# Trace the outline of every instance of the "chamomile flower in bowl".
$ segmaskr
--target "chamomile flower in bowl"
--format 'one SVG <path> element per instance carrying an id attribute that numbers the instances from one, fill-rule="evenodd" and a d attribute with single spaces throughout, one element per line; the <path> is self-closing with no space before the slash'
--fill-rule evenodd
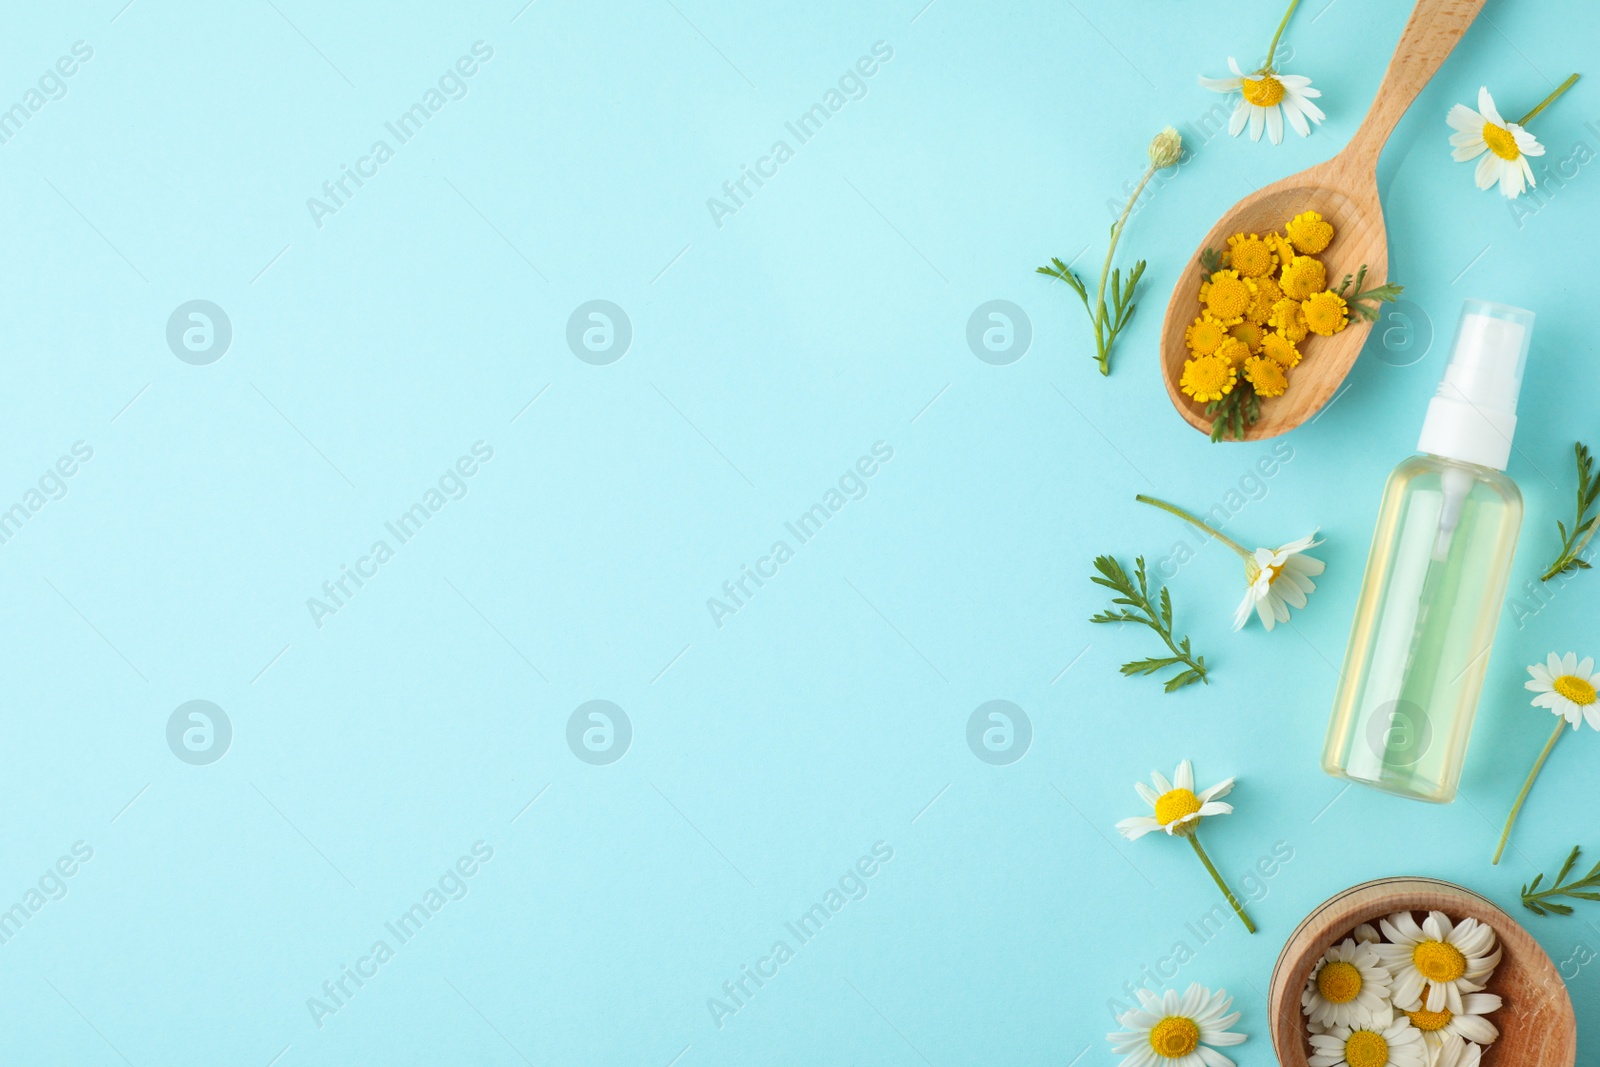
<path id="1" fill-rule="evenodd" d="M 1493 1044 L 1500 1037 L 1498 1027 L 1485 1016 L 1503 1007 L 1501 996 L 1484 992 L 1463 995 L 1461 1012 L 1452 1012 L 1447 1008 L 1431 1012 L 1423 1008 L 1405 1012 L 1413 1026 L 1421 1032 L 1435 1067 L 1452 1067 L 1466 1063 L 1469 1057 L 1476 1063 L 1476 1048 Z"/>
<path id="2" fill-rule="evenodd" d="M 1482 991 L 1484 981 L 1502 959 L 1492 927 L 1470 917 L 1454 923 L 1443 911 L 1431 910 L 1419 926 L 1409 911 L 1402 911 L 1380 921 L 1380 929 L 1387 943 L 1375 947 L 1393 977 L 1393 1000 L 1402 1012 L 1422 1008 L 1434 1013 L 1446 1009 L 1455 1014 L 1463 1012 L 1463 995 Z"/>
<path id="3" fill-rule="evenodd" d="M 1391 977 L 1373 944 L 1352 936 L 1329 949 L 1317 964 L 1301 996 L 1302 1008 L 1313 1025 L 1322 1027 L 1353 1026 L 1375 1022 L 1389 1011 Z"/>
<path id="4" fill-rule="evenodd" d="M 1313 1051 L 1308 1060 L 1310 1067 L 1430 1067 L 1427 1049 L 1420 1034 L 1404 1015 L 1395 1016 L 1387 1010 L 1381 1017 L 1353 1026 L 1334 1026 L 1324 1034 L 1311 1034 L 1310 1041 Z"/>

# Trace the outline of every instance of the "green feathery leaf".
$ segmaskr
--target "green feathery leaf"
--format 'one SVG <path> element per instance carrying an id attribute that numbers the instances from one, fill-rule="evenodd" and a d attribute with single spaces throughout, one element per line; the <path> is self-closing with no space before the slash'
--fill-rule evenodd
<path id="1" fill-rule="evenodd" d="M 1093 560 L 1097 574 L 1091 576 L 1091 582 L 1119 593 L 1111 602 L 1121 610 L 1103 610 L 1089 618 L 1092 623 L 1135 622 L 1150 628 L 1160 636 L 1172 655 L 1151 657 L 1124 663 L 1120 669 L 1125 676 L 1147 676 L 1181 664 L 1187 668 L 1167 681 L 1164 688 L 1169 693 L 1195 682 L 1208 683 L 1204 658 L 1192 655 L 1188 636 L 1175 643 L 1171 629 L 1172 613 L 1170 593 L 1163 586 L 1155 603 L 1151 599 L 1144 557 L 1137 557 L 1134 576 L 1130 577 L 1121 564 L 1112 556 L 1102 555 Z"/>

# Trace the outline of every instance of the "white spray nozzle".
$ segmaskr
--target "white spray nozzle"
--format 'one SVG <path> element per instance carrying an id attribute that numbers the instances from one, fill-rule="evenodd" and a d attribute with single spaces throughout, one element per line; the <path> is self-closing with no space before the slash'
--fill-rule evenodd
<path id="1" fill-rule="evenodd" d="M 1418 445 L 1420 451 L 1500 470 L 1506 468 L 1516 423 L 1516 408 L 1531 338 L 1534 314 L 1524 309 L 1478 300 L 1464 302 L 1450 358 L 1435 397 L 1430 403 Z"/>

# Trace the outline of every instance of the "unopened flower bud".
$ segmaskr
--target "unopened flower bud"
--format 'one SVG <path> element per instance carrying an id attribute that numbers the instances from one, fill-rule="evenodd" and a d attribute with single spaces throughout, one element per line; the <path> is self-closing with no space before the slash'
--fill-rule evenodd
<path id="1" fill-rule="evenodd" d="M 1163 169 L 1176 165 L 1179 161 L 1183 146 L 1181 136 L 1175 128 L 1168 126 L 1153 138 L 1149 147 L 1149 158 L 1152 166 L 1157 169 Z"/>

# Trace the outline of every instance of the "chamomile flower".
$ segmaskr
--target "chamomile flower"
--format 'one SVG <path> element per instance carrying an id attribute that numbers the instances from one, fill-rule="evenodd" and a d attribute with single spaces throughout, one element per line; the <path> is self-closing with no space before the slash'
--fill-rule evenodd
<path id="1" fill-rule="evenodd" d="M 1288 388 L 1288 377 L 1282 366 L 1271 358 L 1263 355 L 1255 355 L 1246 360 L 1243 368 L 1244 376 L 1259 397 L 1266 398 L 1281 396 Z"/>
<path id="2" fill-rule="evenodd" d="M 1237 369 L 1242 367 L 1251 354 L 1250 348 L 1247 342 L 1232 333 L 1233 329 L 1237 329 L 1238 323 L 1230 330 L 1230 336 L 1224 340 L 1217 350 L 1216 355 L 1221 358 L 1226 359 L 1233 368 Z"/>
<path id="3" fill-rule="evenodd" d="M 1284 296 L 1274 303 L 1267 323 L 1292 342 L 1298 343 L 1304 340 L 1308 333 L 1309 329 L 1300 301 L 1290 297 Z"/>
<path id="4" fill-rule="evenodd" d="M 1276 279 L 1269 277 L 1254 278 L 1255 293 L 1243 317 L 1248 321 L 1263 325 L 1266 324 L 1277 301 L 1283 298 L 1283 292 Z"/>
<path id="5" fill-rule="evenodd" d="M 1580 662 L 1575 653 L 1569 652 L 1562 658 L 1551 652 L 1545 663 L 1528 666 L 1530 677 L 1524 688 L 1537 694 L 1531 701 L 1533 706 L 1546 708 L 1566 721 L 1576 731 L 1585 720 L 1593 729 L 1600 730 L 1600 705 L 1597 701 L 1597 692 L 1600 688 L 1600 674 L 1594 673 L 1595 660 L 1587 656 Z"/>
<path id="6" fill-rule="evenodd" d="M 1232 805 L 1218 802 L 1232 790 L 1235 780 L 1230 778 L 1198 793 L 1194 792 L 1195 783 L 1191 761 L 1186 759 L 1177 766 L 1174 778 L 1170 781 L 1157 770 L 1150 775 L 1155 789 L 1142 782 L 1135 782 L 1135 789 L 1143 800 L 1152 806 L 1153 815 L 1132 817 L 1117 822 L 1117 830 L 1131 841 L 1151 832 L 1161 830 L 1170 835 L 1188 835 L 1203 817 L 1233 813 Z"/>
<path id="7" fill-rule="evenodd" d="M 1528 157 L 1542 156 L 1546 149 L 1519 124 L 1506 121 L 1501 117 L 1487 88 L 1480 87 L 1477 111 L 1460 104 L 1454 105 L 1447 116 L 1447 122 L 1456 132 L 1448 139 L 1453 148 L 1452 158 L 1461 163 L 1481 156 L 1475 172 L 1475 182 L 1480 189 L 1488 189 L 1498 183 L 1500 191 L 1507 198 L 1519 197 L 1525 189 L 1537 185 Z"/>
<path id="8" fill-rule="evenodd" d="M 1234 270 L 1219 270 L 1213 272 L 1200 289 L 1199 297 L 1211 316 L 1231 326 L 1241 320 L 1245 311 L 1249 307 L 1254 295 L 1253 284 Z"/>
<path id="9" fill-rule="evenodd" d="M 1177 506 L 1140 493 L 1135 500 L 1164 510 L 1203 531 L 1231 549 L 1244 562 L 1248 589 L 1234 616 L 1234 629 L 1241 629 L 1254 609 L 1259 615 L 1265 628 L 1270 632 L 1276 623 L 1289 620 L 1289 606 L 1302 609 L 1316 586 L 1311 579 L 1325 570 L 1324 562 L 1303 554 L 1320 543 L 1313 534 L 1275 549 L 1261 547 L 1251 551 L 1195 515 Z M 1248 372 L 1266 377 L 1268 364 L 1282 374 L 1275 361 L 1262 357 L 1253 357 L 1246 361 Z"/>
<path id="10" fill-rule="evenodd" d="M 1471 917 L 1454 924 L 1442 911 L 1430 911 L 1420 927 L 1409 912 L 1399 912 L 1379 922 L 1381 930 L 1388 942 L 1375 948 L 1393 976 L 1393 1002 L 1399 1010 L 1410 1011 L 1422 1008 L 1434 1013 L 1445 1009 L 1456 1015 L 1465 1011 L 1464 995 L 1480 992 L 1502 957 L 1492 928 Z"/>
<path id="11" fill-rule="evenodd" d="M 1264 337 L 1261 351 L 1263 355 L 1273 360 L 1281 367 L 1286 369 L 1294 367 L 1300 362 L 1302 355 L 1293 341 L 1279 331 L 1272 331 Z"/>
<path id="12" fill-rule="evenodd" d="M 1196 355 L 1207 355 L 1214 353 L 1227 335 L 1227 327 L 1208 315 L 1202 315 L 1194 320 L 1185 330 L 1185 344 Z"/>
<path id="13" fill-rule="evenodd" d="M 1326 116 L 1312 100 L 1321 96 L 1320 91 L 1311 87 L 1311 80 L 1303 76 L 1283 74 L 1268 68 L 1246 75 L 1233 57 L 1229 57 L 1229 66 L 1233 76 L 1219 79 L 1200 77 L 1200 83 L 1205 89 L 1224 94 L 1239 93 L 1240 97 L 1229 122 L 1228 133 L 1235 137 L 1248 126 L 1251 140 L 1259 142 L 1264 128 L 1272 144 L 1282 144 L 1284 120 L 1302 137 L 1309 135 L 1311 123 L 1320 123 Z"/>
<path id="14" fill-rule="evenodd" d="M 1142 987 L 1136 991 L 1141 1006 L 1117 1017 L 1123 1030 L 1106 1035 L 1114 1054 L 1124 1057 L 1122 1067 L 1157 1067 L 1166 1063 L 1178 1067 L 1234 1067 L 1234 1061 L 1215 1049 L 1241 1044 L 1247 1035 L 1229 1030 L 1241 1017 L 1239 1012 L 1230 1012 L 1231 1000 L 1225 990 L 1213 991 L 1193 982 L 1181 996 L 1172 988 L 1158 994 Z"/>
<path id="15" fill-rule="evenodd" d="M 1498 1028 L 1484 1015 L 1502 1007 L 1502 998 L 1494 994 L 1478 992 L 1462 996 L 1462 1012 L 1452 1012 L 1448 1008 L 1431 1012 L 1422 1007 L 1405 1013 L 1415 1028 L 1420 1031 L 1436 1067 L 1448 1067 L 1465 1062 L 1466 1051 L 1458 1046 L 1463 1043 L 1475 1046 L 1489 1044 L 1499 1038 Z M 1443 1055 L 1452 1039 L 1457 1043 L 1450 1059 Z"/>
<path id="16" fill-rule="evenodd" d="M 1333 226 L 1325 220 L 1319 212 L 1307 211 L 1296 216 L 1285 224 L 1285 231 L 1289 240 L 1300 254 L 1314 255 L 1323 252 L 1331 242 L 1334 235 Z"/>
<path id="17" fill-rule="evenodd" d="M 1280 277 L 1280 285 L 1284 295 L 1303 301 L 1326 286 L 1326 269 L 1321 261 L 1309 255 L 1297 255 L 1284 264 Z"/>
<path id="18" fill-rule="evenodd" d="M 1388 1011 L 1391 977 L 1372 944 L 1347 937 L 1343 942 L 1328 949 L 1314 969 L 1301 998 L 1303 1011 L 1315 1027 L 1368 1025 Z"/>
<path id="19" fill-rule="evenodd" d="M 1427 1067 L 1427 1050 L 1420 1034 L 1403 1014 L 1393 1018 L 1388 1010 L 1376 1021 L 1356 1027 L 1335 1026 L 1325 1034 L 1312 1034 L 1309 1039 L 1313 1050 L 1307 1062 L 1313 1067 Z"/>
<path id="20" fill-rule="evenodd" d="M 1325 563 L 1304 554 L 1306 550 L 1320 544 L 1312 534 L 1275 549 L 1259 548 L 1245 561 L 1248 589 L 1234 614 L 1234 630 L 1242 629 L 1253 610 L 1259 617 L 1265 629 L 1270 632 L 1278 622 L 1289 621 L 1289 607 L 1304 608 L 1309 594 L 1317 588 L 1311 578 L 1324 572 Z"/>
<path id="21" fill-rule="evenodd" d="M 1447 1033 L 1440 1040 L 1437 1047 L 1430 1045 L 1429 1052 L 1431 1059 L 1430 1067 L 1480 1067 L 1482 1050 L 1481 1046 L 1473 1042 L 1464 1040 L 1455 1034 Z M 1429 1036 L 1425 1032 L 1424 1039 Z"/>
<path id="22" fill-rule="evenodd" d="M 1301 302 L 1302 315 L 1307 329 L 1321 336 L 1330 336 L 1343 330 L 1348 323 L 1348 305 L 1345 299 L 1332 290 L 1323 290 L 1315 293 Z"/>
<path id="23" fill-rule="evenodd" d="M 1229 330 L 1229 335 L 1246 345 L 1248 354 L 1253 355 L 1260 351 L 1267 332 L 1265 328 L 1259 324 L 1246 319 Z"/>
<path id="24" fill-rule="evenodd" d="M 1207 403 L 1221 399 L 1236 386 L 1237 372 L 1228 356 L 1221 354 L 1220 349 L 1216 353 L 1198 356 L 1185 362 L 1180 380 L 1180 389 L 1184 394 L 1201 403 Z M 1232 337 L 1223 339 L 1223 345 L 1239 345 Z"/>
<path id="25" fill-rule="evenodd" d="M 1233 813 L 1233 806 L 1219 801 L 1234 787 L 1234 779 L 1228 778 L 1196 794 L 1192 763 L 1185 758 L 1177 767 L 1174 778 L 1170 781 L 1158 771 L 1150 774 L 1154 788 L 1141 782 L 1134 783 L 1140 798 L 1151 806 L 1152 814 L 1124 819 L 1115 824 L 1118 832 L 1131 841 L 1156 831 L 1163 831 L 1168 837 L 1185 837 L 1249 933 L 1254 933 L 1256 928 L 1217 871 L 1199 842 L 1197 831 L 1203 818 Z"/>
<path id="26" fill-rule="evenodd" d="M 1528 666 L 1530 680 L 1525 683 L 1525 688 L 1538 694 L 1531 701 L 1533 706 L 1546 708 L 1558 717 L 1558 721 L 1511 809 L 1491 862 L 1498 864 L 1523 804 L 1546 761 L 1568 725 L 1575 731 L 1585 719 L 1595 729 L 1600 730 L 1600 707 L 1597 703 L 1597 691 L 1600 687 L 1600 674 L 1591 673 L 1595 665 L 1593 658 L 1587 657 L 1580 662 L 1575 653 L 1569 652 L 1562 658 L 1551 652 L 1544 663 Z"/>
<path id="27" fill-rule="evenodd" d="M 1269 276 L 1278 264 L 1277 255 L 1259 235 L 1240 232 L 1228 238 L 1228 264 L 1242 276 L 1257 279 Z"/>

